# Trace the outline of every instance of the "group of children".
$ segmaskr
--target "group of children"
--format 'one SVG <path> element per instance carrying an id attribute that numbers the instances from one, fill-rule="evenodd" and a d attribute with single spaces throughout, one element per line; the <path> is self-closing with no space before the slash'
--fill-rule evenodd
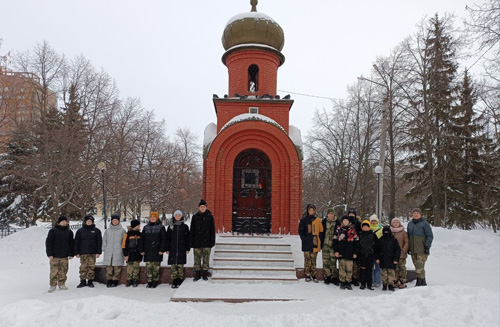
<path id="1" fill-rule="evenodd" d="M 382 290 L 389 290 L 393 291 L 397 288 L 406 288 L 406 257 L 410 252 L 416 268 L 417 276 L 416 286 L 426 286 L 425 273 L 425 264 L 433 238 L 432 231 L 429 224 L 423 219 L 420 209 L 416 208 L 412 212 L 413 220 L 408 223 L 409 236 L 399 218 L 392 219 L 390 226 L 381 226 L 377 216 L 373 215 L 367 220 L 362 220 L 358 217 L 354 208 L 349 210 L 341 219 L 336 219 L 333 208 L 329 208 L 325 219 L 316 218 L 316 207 L 312 204 L 308 204 L 304 215 L 299 224 L 299 232 L 302 242 L 302 251 L 304 252 L 305 280 L 317 282 L 316 273 L 316 262 L 317 254 L 322 250 L 323 270 L 325 284 L 333 283 L 343 289 L 352 290 L 352 285 L 365 289 L 373 290 L 382 284 Z"/>
<path id="2" fill-rule="evenodd" d="M 143 260 L 146 264 L 147 282 L 147 288 L 156 288 L 160 280 L 160 267 L 164 254 L 168 254 L 168 264 L 171 265 L 172 288 L 178 288 L 184 279 L 184 269 L 190 249 L 194 249 L 194 263 L 195 276 L 194 281 L 201 279 L 207 280 L 211 249 L 215 244 L 215 228 L 214 219 L 207 207 L 206 201 L 202 199 L 198 207 L 199 211 L 192 217 L 191 229 L 187 226 L 180 210 L 175 211 L 172 219 L 166 228 L 159 219 L 159 212 L 151 212 L 148 224 L 141 230 L 140 220 L 132 220 L 127 232 L 121 226 L 119 214 L 112 214 L 111 219 L 111 224 L 102 237 L 101 231 L 95 226 L 93 216 L 85 216 L 83 226 L 77 231 L 74 239 L 66 217 L 60 216 L 56 225 L 49 231 L 46 241 L 46 252 L 50 262 L 50 284 L 49 293 L 55 291 L 58 284 L 60 290 L 67 290 L 66 284 L 68 267 L 68 261 L 75 256 L 80 259 L 80 283 L 76 288 L 87 287 L 94 287 L 96 259 L 103 253 L 103 263 L 106 267 L 107 287 L 117 287 L 124 261 L 127 263 L 127 287 L 138 287 L 140 264 Z"/>

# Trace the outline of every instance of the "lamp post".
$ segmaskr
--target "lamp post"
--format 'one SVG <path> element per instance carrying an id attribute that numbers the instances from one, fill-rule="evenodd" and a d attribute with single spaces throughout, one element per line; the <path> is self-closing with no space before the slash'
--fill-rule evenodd
<path id="1" fill-rule="evenodd" d="M 381 223 L 381 216 L 382 198 L 383 194 L 382 196 L 381 177 L 380 179 L 382 172 L 383 174 L 383 168 L 379 165 L 375 167 L 375 172 L 377 175 L 377 194 L 376 213 Z"/>
<path id="2" fill-rule="evenodd" d="M 103 202 L 103 206 L 102 213 L 104 221 L 104 229 L 107 229 L 107 225 L 106 206 L 106 201 L 105 186 L 104 173 L 106 169 L 106 165 L 105 162 L 100 162 L 98 165 L 98 169 L 99 169 L 101 173 L 102 185 Z"/>
<path id="3" fill-rule="evenodd" d="M 387 95 L 386 99 L 384 99 L 381 111 L 381 124 L 380 141 L 379 139 L 380 146 L 379 165 L 374 169 L 378 176 L 377 193 L 377 199 L 376 210 L 378 218 L 382 223 L 381 211 L 382 213 L 383 195 L 383 187 L 385 160 L 386 140 L 387 124 L 386 120 L 386 116 L 388 109 L 389 102 L 390 90 L 388 86 L 371 80 L 362 76 L 357 78 L 360 80 L 364 80 L 378 85 L 383 87 L 387 89 Z M 380 75 L 380 71 L 377 65 L 373 65 L 374 68 Z"/>

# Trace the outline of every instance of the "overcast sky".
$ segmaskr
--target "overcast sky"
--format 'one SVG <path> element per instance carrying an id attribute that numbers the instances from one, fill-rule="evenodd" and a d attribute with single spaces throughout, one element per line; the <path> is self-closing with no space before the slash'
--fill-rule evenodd
<path id="1" fill-rule="evenodd" d="M 250 0 L 134 0 L 0 0 L 0 38 L 4 39 L 0 54 L 31 49 L 36 43 L 45 40 L 59 53 L 63 53 L 69 58 L 82 54 L 89 59 L 96 68 L 103 68 L 115 79 L 123 97 L 140 97 L 143 107 L 154 110 L 158 119 L 166 119 L 167 134 L 172 135 L 176 128 L 187 126 L 198 135 L 201 145 L 205 126 L 216 119 L 212 98 L 213 93 L 223 96 L 228 90 L 227 70 L 220 60 L 224 50 L 220 41 L 226 22 L 233 16 L 250 10 Z M 278 70 L 278 89 L 281 96 L 287 95 L 286 91 L 335 98 L 345 98 L 347 85 L 356 82 L 357 75 L 369 76 L 371 67 L 377 56 L 385 56 L 405 37 L 416 32 L 416 25 L 426 15 L 454 13 L 459 24 L 466 15 L 464 6 L 486 2 L 482 0 L 327 0 L 259 0 L 257 10 L 271 16 L 285 31 L 285 45 L 282 51 L 286 58 L 284 65 Z M 303 138 L 311 127 L 311 118 L 316 109 L 331 108 L 332 104 L 330 100 L 291 94 L 295 101 L 290 114 L 290 123 L 301 129 Z"/>

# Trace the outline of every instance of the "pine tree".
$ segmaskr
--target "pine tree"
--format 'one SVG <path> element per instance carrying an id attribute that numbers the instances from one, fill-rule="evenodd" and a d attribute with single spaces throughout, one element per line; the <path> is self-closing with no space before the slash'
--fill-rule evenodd
<path id="1" fill-rule="evenodd" d="M 486 159 L 488 154 L 487 150 L 491 142 L 485 135 L 480 116 L 476 118 L 475 111 L 475 106 L 477 98 L 469 73 L 465 70 L 460 92 L 458 105 L 453 107 L 452 116 L 447 123 L 447 133 L 448 147 L 447 152 L 449 156 L 447 172 L 447 209 L 449 217 L 445 224 L 449 226 L 456 225 L 463 229 L 472 229 L 479 220 L 485 221 L 484 196 L 489 187 L 491 179 L 491 171 Z"/>
<path id="2" fill-rule="evenodd" d="M 414 187 L 408 192 L 408 196 L 422 196 L 424 200 L 421 206 L 429 221 L 435 225 L 441 226 L 445 214 L 447 185 L 447 163 L 450 157 L 448 150 L 447 130 L 446 125 L 450 118 L 456 92 L 454 81 L 457 68 L 454 40 L 449 31 L 449 21 L 440 19 L 437 14 L 430 20 L 424 40 L 425 47 L 421 51 L 421 100 L 414 119 L 410 123 L 410 130 L 413 140 L 407 143 L 407 148 L 414 153 L 408 160 L 416 167 L 412 172 L 405 174 L 406 178 L 415 183 Z"/>

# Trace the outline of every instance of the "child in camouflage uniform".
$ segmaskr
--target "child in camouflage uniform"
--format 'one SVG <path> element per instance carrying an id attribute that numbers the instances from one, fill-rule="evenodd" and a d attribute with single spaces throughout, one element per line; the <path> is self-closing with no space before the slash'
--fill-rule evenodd
<path id="1" fill-rule="evenodd" d="M 65 283 L 67 279 L 68 265 L 68 259 L 72 259 L 73 257 L 74 246 L 73 233 L 69 228 L 67 219 L 64 215 L 58 218 L 57 224 L 49 231 L 46 240 L 46 253 L 50 263 L 50 287 L 48 291 L 50 293 L 54 292 L 59 283 L 59 290 L 67 290 Z"/>
<path id="2" fill-rule="evenodd" d="M 312 280 L 318 284 L 318 280 L 316 277 L 316 265 L 317 255 L 321 250 L 321 243 L 320 236 L 323 231 L 323 227 L 321 219 L 316 217 L 316 208 L 314 204 L 308 204 L 306 207 L 306 211 L 299 224 L 299 233 L 302 243 L 302 250 L 304 253 L 305 281 L 308 282 Z"/>
<path id="3" fill-rule="evenodd" d="M 146 269 L 148 281 L 147 288 L 155 288 L 158 286 L 160 277 L 160 267 L 163 260 L 163 255 L 166 250 L 167 235 L 166 231 L 159 218 L 158 212 L 151 212 L 149 219 L 149 223 L 143 228 L 142 234 L 140 251 L 144 258 L 144 262 L 146 262 Z"/>
<path id="4" fill-rule="evenodd" d="M 322 246 L 322 255 L 323 267 L 324 283 L 328 285 L 328 284 L 332 283 L 339 286 L 338 277 L 337 258 L 335 257 L 333 247 L 333 238 L 336 230 L 337 224 L 337 220 L 335 216 L 333 208 L 328 208 L 327 213 L 327 217 L 322 221 L 323 227 L 323 232 L 320 238 Z"/>
<path id="5" fill-rule="evenodd" d="M 400 257 L 401 252 L 398 241 L 394 237 L 389 226 L 383 226 L 383 234 L 381 238 L 377 241 L 375 249 L 375 253 L 376 261 L 382 269 L 381 278 L 382 276 L 383 291 L 389 290 L 394 291 L 395 273 L 395 269 Z"/>
<path id="6" fill-rule="evenodd" d="M 80 258 L 80 284 L 76 287 L 79 288 L 87 286 L 93 288 L 94 286 L 93 282 L 95 275 L 95 268 L 96 258 L 99 258 L 102 251 L 102 236 L 101 232 L 94 224 L 94 217 L 89 215 L 84 218 L 84 225 L 76 233 L 74 242 L 75 248 L 74 252 L 77 258 Z"/>
<path id="7" fill-rule="evenodd" d="M 174 217 L 167 229 L 167 244 L 166 251 L 168 255 L 168 264 L 171 265 L 172 279 L 173 279 L 172 288 L 178 288 L 182 283 L 184 279 L 184 264 L 186 264 L 188 254 L 190 250 L 189 227 L 184 223 L 184 219 L 180 210 L 176 210 L 174 213 Z"/>
<path id="8" fill-rule="evenodd" d="M 143 258 L 140 252 L 141 233 L 140 230 L 140 221 L 135 219 L 131 221 L 131 224 L 128 228 L 128 232 L 124 235 L 122 243 L 122 247 L 124 258 L 127 263 L 127 282 L 126 287 L 131 287 L 129 286 L 137 287 L 139 282 L 140 263 Z"/>
<path id="9" fill-rule="evenodd" d="M 333 245 L 335 253 L 335 257 L 339 259 L 339 272 L 340 288 L 345 289 L 352 290 L 351 284 L 353 268 L 353 260 L 357 258 L 357 254 L 359 251 L 359 238 L 353 225 L 351 225 L 349 216 L 345 215 L 342 218 L 342 224 L 338 227 L 334 237 L 334 241 Z"/>

